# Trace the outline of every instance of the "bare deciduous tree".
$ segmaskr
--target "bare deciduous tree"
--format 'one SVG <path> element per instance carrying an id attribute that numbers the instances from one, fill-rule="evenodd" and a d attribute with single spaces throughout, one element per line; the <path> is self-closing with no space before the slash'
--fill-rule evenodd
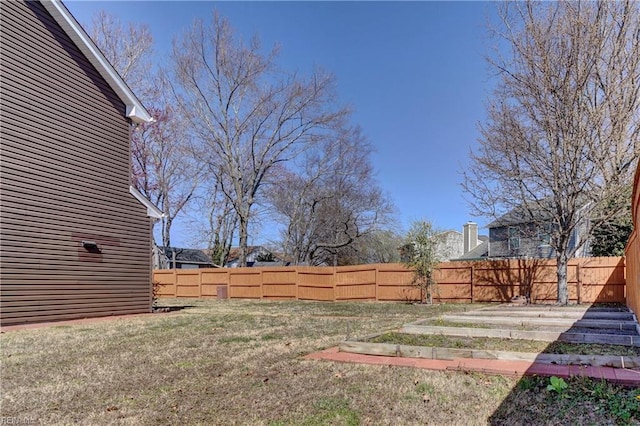
<path id="1" fill-rule="evenodd" d="M 615 2 L 533 2 L 501 3 L 501 26 L 493 30 L 499 41 L 511 50 L 506 58 L 496 54 L 489 62 L 500 78 L 488 108 L 488 121 L 481 127 L 480 148 L 471 155 L 472 166 L 465 176 L 464 186 L 477 213 L 495 215 L 517 207 L 526 221 L 551 223 L 551 243 L 557 257 L 558 303 L 568 304 L 567 263 L 578 247 L 569 245 L 572 235 L 582 221 L 590 232 L 625 205 L 622 195 L 631 178 L 640 150 L 640 23 L 637 3 L 629 1 Z M 583 222 L 581 214 L 589 219 Z"/>
<path id="2" fill-rule="evenodd" d="M 165 215 L 160 222 L 162 239 L 162 244 L 167 247 L 171 245 L 171 228 L 176 217 L 182 213 L 198 185 L 199 167 L 195 164 L 190 145 L 190 134 L 184 118 L 177 110 L 170 97 L 166 77 L 161 71 L 157 72 L 152 71 L 153 56 L 153 38 L 147 25 L 130 23 L 126 28 L 117 17 L 101 11 L 93 19 L 90 34 L 93 40 L 120 75 L 145 103 L 155 121 L 137 126 L 132 132 L 131 151 L 131 164 L 132 184 L 153 203 L 162 209 Z"/>
<path id="3" fill-rule="evenodd" d="M 388 229 L 379 229 L 366 234 L 356 240 L 344 253 L 340 253 L 342 264 L 355 264 L 388 263 L 396 263 L 401 261 L 400 250 L 404 242 L 404 238 L 392 230 Z"/>
<path id="4" fill-rule="evenodd" d="M 374 178 L 374 172 L 370 162 L 371 146 L 357 128 L 338 128 L 333 135 L 328 136 L 305 155 L 303 163 L 296 173 L 283 174 L 280 184 L 271 191 L 270 199 L 278 218 L 287 225 L 283 233 L 283 245 L 285 253 L 294 263 L 307 262 L 314 264 L 346 264 L 365 257 L 357 254 L 363 247 L 357 244 L 390 222 L 393 210 L 391 203 L 383 193 Z"/>
<path id="5" fill-rule="evenodd" d="M 154 118 L 155 122 L 141 124 L 132 134 L 132 184 L 153 203 L 161 208 L 164 213 L 161 223 L 162 246 L 171 247 L 171 228 L 175 219 L 185 208 L 198 186 L 200 174 L 200 169 L 193 156 L 190 148 L 189 133 L 185 128 L 184 121 L 169 104 L 164 104 L 162 109 L 149 108 L 150 112 Z"/>
<path id="6" fill-rule="evenodd" d="M 147 92 L 153 88 L 153 79 L 151 78 L 153 46 L 153 39 L 149 27 L 145 24 L 138 24 L 130 23 L 126 28 L 122 23 L 119 18 L 104 11 L 100 11 L 92 19 L 89 35 L 112 65 L 129 86 L 140 98 L 147 98 Z"/>
<path id="7" fill-rule="evenodd" d="M 308 258 L 308 254 L 313 243 L 316 217 L 316 210 L 321 197 L 318 193 L 318 181 L 319 177 L 316 170 L 312 170 L 312 175 L 302 176 L 287 170 L 281 170 L 278 174 L 278 184 L 274 185 L 268 196 L 270 203 L 273 204 L 275 220 L 285 226 L 282 232 L 282 248 L 285 259 L 296 265 L 306 262 Z"/>
<path id="8" fill-rule="evenodd" d="M 191 228 L 196 234 L 194 240 L 198 244 L 205 243 L 214 265 L 223 267 L 227 261 L 238 226 L 238 218 L 230 201 L 221 190 L 222 184 L 214 177 L 213 181 L 207 183 L 203 194 L 197 196 L 195 200 L 195 215 L 191 222 Z"/>
<path id="9" fill-rule="evenodd" d="M 233 38 L 233 32 L 228 22 L 216 13 L 208 26 L 198 21 L 175 43 L 172 56 L 176 90 L 184 115 L 189 119 L 194 130 L 208 149 L 208 155 L 203 159 L 208 166 L 208 172 L 217 176 L 223 192 L 232 204 L 239 220 L 240 264 L 246 265 L 249 223 L 253 218 L 255 203 L 265 179 L 276 164 L 289 160 L 323 136 L 324 128 L 343 115 L 344 111 L 333 108 L 334 84 L 332 77 L 317 71 L 305 79 L 297 75 L 285 73 L 277 68 L 275 63 L 276 51 L 263 56 L 259 41 L 255 38 L 246 44 Z"/>

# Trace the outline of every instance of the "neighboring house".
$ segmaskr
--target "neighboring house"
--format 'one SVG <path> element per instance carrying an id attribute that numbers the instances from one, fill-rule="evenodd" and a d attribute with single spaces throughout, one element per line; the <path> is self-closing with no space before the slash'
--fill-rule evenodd
<path id="1" fill-rule="evenodd" d="M 434 235 L 433 239 L 437 241 L 435 249 L 437 258 L 441 261 L 445 261 L 459 257 L 463 254 L 463 234 L 454 230 L 450 230 Z"/>
<path id="2" fill-rule="evenodd" d="M 3 1 L 0 25 L 2 36 L 2 72 L 0 98 L 2 113 L 0 172 L 0 245 L 2 251 L 0 261 L 0 323 L 5 325 L 42 321 L 66 320 L 87 317 L 151 312 L 151 285 L 152 219 L 162 217 L 162 213 L 130 185 L 130 132 L 133 124 L 151 121 L 151 117 L 62 3 L 56 0 L 47 2 L 31 1 Z"/>
<path id="3" fill-rule="evenodd" d="M 541 258 L 555 258 L 555 250 L 550 246 L 552 229 L 552 224 L 543 220 L 533 221 L 525 219 L 525 214 L 514 209 L 488 225 L 489 231 L 488 258 L 516 258 L 520 257 Z M 569 248 L 579 247 L 573 257 L 590 257 L 590 251 L 587 233 L 588 227 L 588 218 L 584 215 L 579 225 L 570 237 Z"/>
<path id="4" fill-rule="evenodd" d="M 488 257 L 488 248 L 489 244 L 488 237 L 482 237 L 486 239 L 482 241 L 475 248 L 464 254 L 455 260 L 486 260 Z"/>
<path id="5" fill-rule="evenodd" d="M 487 240 L 488 237 L 478 235 L 478 225 L 473 222 L 468 222 L 463 225 L 463 233 L 453 230 L 449 230 L 435 235 L 431 238 L 435 241 L 435 250 L 437 259 L 441 261 L 458 260 Z M 408 261 L 407 257 L 411 253 L 410 249 L 411 245 L 400 247 L 402 261 Z"/>
<path id="6" fill-rule="evenodd" d="M 463 233 L 452 230 L 433 236 L 437 239 L 436 250 L 439 259 L 443 261 L 452 260 L 456 260 L 461 258 L 470 256 L 469 253 L 473 251 L 472 256 L 475 256 L 478 247 L 484 244 L 489 238 L 478 234 L 478 225 L 470 221 L 463 225 Z"/>
<path id="7" fill-rule="evenodd" d="M 187 269 L 210 268 L 215 267 L 211 259 L 203 250 L 171 247 L 159 247 L 159 250 L 162 254 L 164 258 L 164 264 L 166 264 L 168 269 Z"/>
<path id="8" fill-rule="evenodd" d="M 247 246 L 247 266 L 278 266 L 283 265 L 281 261 L 275 257 L 271 251 L 262 246 Z M 240 264 L 239 255 L 240 257 L 240 248 L 235 247 L 230 250 L 225 267 L 229 267 L 231 268 L 238 267 Z"/>

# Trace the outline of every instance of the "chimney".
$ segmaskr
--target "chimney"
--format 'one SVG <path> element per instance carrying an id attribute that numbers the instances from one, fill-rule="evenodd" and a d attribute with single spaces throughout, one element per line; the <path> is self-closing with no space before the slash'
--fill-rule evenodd
<path id="1" fill-rule="evenodd" d="M 471 250 L 478 246 L 478 225 L 473 222 L 466 222 L 463 227 L 463 240 L 464 238 L 463 247 L 463 254 L 467 253 Z"/>

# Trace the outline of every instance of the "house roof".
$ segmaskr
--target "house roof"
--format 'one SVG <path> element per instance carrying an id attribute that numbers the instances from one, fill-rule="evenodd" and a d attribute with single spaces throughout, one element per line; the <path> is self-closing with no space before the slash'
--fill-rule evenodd
<path id="1" fill-rule="evenodd" d="M 463 255 L 455 260 L 470 260 L 484 258 L 488 257 L 488 247 L 489 243 L 487 239 L 481 243 L 473 249 Z"/>
<path id="2" fill-rule="evenodd" d="M 69 11 L 60 0 L 46 0 L 41 2 L 46 9 L 87 58 L 106 81 L 126 106 L 126 116 L 136 123 L 150 122 L 154 120 L 149 113 L 109 62 Z"/>
<path id="3" fill-rule="evenodd" d="M 240 256 L 240 248 L 238 247 L 234 247 L 230 249 L 229 254 L 227 258 L 227 263 L 229 263 L 238 260 Z M 247 246 L 247 256 L 257 251 L 262 251 L 269 252 L 262 246 Z"/>
<path id="4" fill-rule="evenodd" d="M 198 249 L 194 249 L 171 247 L 160 247 L 160 248 L 164 254 L 169 260 L 173 260 L 173 251 L 175 251 L 176 258 L 176 262 L 184 263 L 199 264 L 205 264 L 212 265 L 213 263 L 211 259 L 205 254 L 203 250 Z"/>
<path id="5" fill-rule="evenodd" d="M 463 234 L 460 232 L 456 230 L 447 230 L 433 235 L 433 237 L 438 237 L 453 234 L 462 236 Z"/>
<path id="6" fill-rule="evenodd" d="M 510 225 L 518 225 L 541 221 L 547 221 L 551 220 L 551 215 L 550 211 L 554 211 L 553 202 L 550 197 L 539 201 L 531 201 L 529 207 L 526 207 L 522 205 L 516 207 L 506 213 L 494 221 L 488 224 L 486 228 L 493 228 L 502 227 Z M 582 211 L 589 208 L 592 204 L 592 202 L 582 197 L 582 201 L 578 205 L 579 207 L 576 213 L 582 214 Z M 538 202 L 538 206 L 534 205 Z"/>
<path id="7" fill-rule="evenodd" d="M 543 219 L 545 215 L 545 211 L 541 208 L 536 209 L 535 207 L 531 207 L 531 210 L 527 210 L 524 206 L 517 206 L 487 225 L 487 228 L 494 228 L 512 225 L 516 225 L 533 222 L 532 215 L 539 219 Z"/>

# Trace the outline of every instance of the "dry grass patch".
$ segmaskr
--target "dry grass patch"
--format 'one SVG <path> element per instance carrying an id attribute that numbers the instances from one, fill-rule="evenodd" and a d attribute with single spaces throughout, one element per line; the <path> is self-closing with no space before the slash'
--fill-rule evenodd
<path id="1" fill-rule="evenodd" d="M 7 418 L 31 419 L 39 424 L 130 424 L 134 425 L 183 424 L 319 425 L 390 424 L 486 424 L 505 399 L 517 392 L 515 379 L 472 374 L 427 371 L 398 367 L 387 367 L 302 360 L 302 355 L 339 344 L 347 335 L 357 336 L 398 328 L 407 322 L 471 308 L 463 305 L 429 306 L 375 303 L 352 303 L 160 300 L 165 304 L 191 306 L 178 312 L 110 321 L 7 332 L 0 336 L 2 367 L 1 416 Z M 598 415 L 603 424 L 610 422 L 612 417 L 607 413 Z"/>

